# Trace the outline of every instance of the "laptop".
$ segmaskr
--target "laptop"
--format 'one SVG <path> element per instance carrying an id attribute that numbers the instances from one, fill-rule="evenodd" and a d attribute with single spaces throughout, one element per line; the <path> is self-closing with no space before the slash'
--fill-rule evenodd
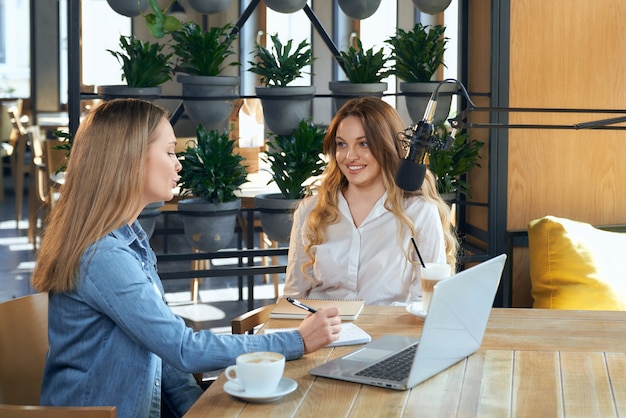
<path id="1" fill-rule="evenodd" d="M 481 345 L 495 296 L 506 261 L 506 255 L 502 254 L 472 267 L 436 284 L 419 340 L 411 337 L 387 335 L 375 340 L 348 354 L 312 369 L 308 372 L 313 375 L 400 390 L 407 390 L 437 374 L 477 351 Z"/>

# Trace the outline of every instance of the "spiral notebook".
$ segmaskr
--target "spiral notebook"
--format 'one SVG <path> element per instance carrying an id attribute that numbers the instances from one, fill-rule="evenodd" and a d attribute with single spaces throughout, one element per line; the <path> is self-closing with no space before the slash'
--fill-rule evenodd
<path id="1" fill-rule="evenodd" d="M 350 322 L 342 324 L 342 328 L 338 340 L 326 346 L 328 347 L 332 347 L 352 345 L 362 344 L 371 342 L 371 336 L 366 332 L 355 324 Z M 298 328 L 264 328 L 263 331 L 266 334 L 296 330 Z"/>
<path id="2" fill-rule="evenodd" d="M 342 320 L 356 320 L 364 306 L 364 300 L 343 300 L 321 299 L 299 299 L 299 301 L 315 309 L 331 307 L 337 307 L 339 310 L 339 315 Z M 304 310 L 291 304 L 286 299 L 282 298 L 278 302 L 276 306 L 270 314 L 270 318 L 279 319 L 304 319 L 309 313 Z"/>

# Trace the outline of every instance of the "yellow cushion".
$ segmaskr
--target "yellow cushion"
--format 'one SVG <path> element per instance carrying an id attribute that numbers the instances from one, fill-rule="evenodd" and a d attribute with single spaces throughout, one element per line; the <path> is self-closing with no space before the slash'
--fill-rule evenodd
<path id="1" fill-rule="evenodd" d="M 626 234 L 605 231 L 595 228 L 589 224 L 551 216 L 547 216 L 530 222 L 528 228 L 531 285 L 535 308 L 606 310 L 626 310 Z"/>

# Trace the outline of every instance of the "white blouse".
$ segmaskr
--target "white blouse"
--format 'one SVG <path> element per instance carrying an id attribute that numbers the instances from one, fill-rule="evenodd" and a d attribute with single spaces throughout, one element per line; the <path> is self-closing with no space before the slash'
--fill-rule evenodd
<path id="1" fill-rule="evenodd" d="M 309 260 L 304 251 L 305 235 L 305 220 L 316 203 L 316 196 L 304 200 L 295 213 L 291 234 L 285 283 L 283 295 L 297 298 L 364 299 L 366 304 L 379 305 L 404 304 L 421 299 L 421 286 L 418 269 L 407 260 L 404 249 L 410 248 L 409 254 L 416 260 L 408 229 L 399 244 L 396 233 L 398 228 L 395 216 L 384 208 L 385 192 L 359 227 L 355 226 L 346 199 L 339 193 L 339 206 L 340 216 L 337 223 L 328 226 L 326 242 L 311 248 L 316 259 L 309 273 L 318 282 L 315 286 L 302 274 L 301 265 Z M 412 197 L 407 200 L 406 214 L 413 220 L 416 230 L 415 240 L 424 262 L 446 262 L 445 248 L 442 225 L 436 206 L 420 197 Z"/>

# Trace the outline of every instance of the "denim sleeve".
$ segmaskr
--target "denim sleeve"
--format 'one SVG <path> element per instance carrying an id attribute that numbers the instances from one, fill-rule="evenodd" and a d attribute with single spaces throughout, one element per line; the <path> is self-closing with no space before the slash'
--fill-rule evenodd
<path id="1" fill-rule="evenodd" d="M 239 354 L 252 351 L 273 351 L 283 353 L 288 360 L 301 357 L 304 353 L 304 344 L 300 335 L 297 331 L 282 334 L 258 335 L 217 335 L 208 330 L 196 332 L 186 326 L 183 320 L 174 314 L 166 304 L 158 289 L 160 285 L 155 266 L 145 266 L 130 247 L 114 239 L 99 241 L 97 247 L 85 254 L 85 263 L 81 266 L 80 279 L 77 289 L 85 301 L 108 317 L 133 341 L 161 357 L 164 362 L 182 371 L 194 373 L 213 370 L 231 365 Z"/>
<path id="2" fill-rule="evenodd" d="M 195 380 L 191 374 L 182 372 L 163 361 L 163 369 L 162 380 L 163 384 L 162 391 L 162 396 L 164 400 L 173 411 L 179 416 L 183 416 L 191 407 L 202 394 L 202 390 L 197 384 Z"/>

